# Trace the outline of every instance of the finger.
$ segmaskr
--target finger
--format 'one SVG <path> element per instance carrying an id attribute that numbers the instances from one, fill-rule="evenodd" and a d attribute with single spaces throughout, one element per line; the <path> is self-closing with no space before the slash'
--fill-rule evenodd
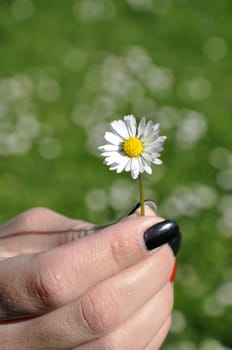
<path id="1" fill-rule="evenodd" d="M 173 306 L 173 290 L 169 283 L 162 290 L 144 305 L 126 321 L 122 324 L 116 330 L 109 334 L 75 348 L 74 350 L 92 350 L 115 349 L 129 349 L 138 350 L 145 349 L 153 341 L 154 337 L 160 337 L 159 333 L 169 317 Z M 159 348 L 153 348 L 154 350 Z"/>
<path id="2" fill-rule="evenodd" d="M 3 349 L 8 348 L 11 343 L 11 350 L 18 350 L 19 338 L 20 329 L 18 328 L 18 324 L 11 324 L 9 325 L 5 325 L 4 328 L 0 326 L 0 333 L 1 345 Z M 167 335 L 171 325 L 171 317 L 170 315 L 159 331 L 154 337 L 147 347 L 141 349 L 148 350 L 158 350 L 164 341 Z M 95 346 L 96 346 L 95 342 L 91 342 L 86 345 L 75 347 L 71 350 L 98 350 Z M 25 350 L 30 350 L 35 347 L 30 343 L 30 339 L 28 341 L 27 332 L 23 338 L 23 343 L 19 345 Z M 138 334 L 142 335 L 145 328 L 142 322 L 139 321 L 140 325 L 139 331 L 132 336 L 139 340 Z M 46 344 L 45 346 L 40 343 L 38 347 L 42 350 L 49 350 L 55 348 L 48 348 Z M 123 343 L 123 347 L 117 348 L 116 346 L 115 350 L 121 350 L 125 348 Z M 131 350 L 131 349 L 135 350 L 136 348 L 127 347 Z M 105 349 L 101 346 L 99 350 L 103 350 Z M 154 317 L 154 314 L 149 321 L 155 317 L 156 313 Z M 94 344 L 93 348 L 90 347 Z M 105 350 L 109 349 L 108 346 Z M 14 334 L 14 337 L 11 335 Z"/>
<path id="3" fill-rule="evenodd" d="M 50 209 L 46 208 L 32 208 L 22 213 L 10 220 L 0 227 L 0 239 L 6 237 L 14 235 L 20 235 L 34 233 L 53 233 L 57 233 L 65 231 L 69 231 L 71 229 L 79 229 L 88 226 L 92 227 L 93 225 L 87 222 L 80 220 L 73 219 L 62 215 Z M 157 210 L 156 204 L 151 200 L 145 200 L 145 215 L 154 215 Z M 121 221 L 124 217 L 125 218 L 133 214 L 139 215 L 140 211 L 140 203 L 138 203 L 133 207 L 120 218 L 114 223 Z M 107 227 L 113 224 L 111 222 L 109 225 L 101 226 L 96 226 L 99 228 Z"/>
<path id="4" fill-rule="evenodd" d="M 32 208 L 22 213 L 9 221 L 0 227 L 0 232 L 1 238 L 6 236 L 20 234 L 24 233 L 24 234 L 33 232 L 42 231 L 48 232 L 51 231 L 59 232 L 61 230 L 67 230 L 74 226 L 81 224 L 84 226 L 86 222 L 79 220 L 72 219 L 62 215 L 50 209 L 46 208 Z"/>
<path id="5" fill-rule="evenodd" d="M 134 216 L 141 216 L 141 210 L 140 203 L 139 201 L 136 205 L 131 208 L 124 214 L 118 219 L 113 223 L 114 224 L 124 220 L 128 220 L 126 219 L 131 218 Z M 157 215 L 157 206 L 155 202 L 151 200 L 145 200 L 144 202 L 145 206 L 144 208 L 145 210 L 144 216 L 152 216 Z M 95 228 L 97 231 L 110 226 L 112 225 L 112 223 L 109 224 L 101 226 L 96 226 Z"/>
<path id="6" fill-rule="evenodd" d="M 153 217 L 135 217 L 112 226 L 101 231 L 96 235 L 92 235 L 46 252 L 34 255 L 29 254 L 0 261 L 0 290 L 1 294 L 0 313 L 0 319 L 9 319 L 40 314 L 69 303 L 100 282 L 114 275 L 128 267 L 135 264 L 151 254 L 151 251 L 147 250 L 144 239 L 145 235 L 153 236 L 154 248 L 159 246 L 167 242 L 174 237 L 179 236 L 178 226 L 173 222 L 164 222 L 162 227 L 166 228 L 160 238 L 160 224 L 158 224 L 159 229 L 157 232 L 157 225 L 162 219 L 158 217 Z"/>
<path id="7" fill-rule="evenodd" d="M 150 343 L 144 350 L 159 350 L 166 338 L 168 333 L 171 326 L 171 322 L 172 322 L 171 316 L 170 315 L 159 331 L 155 336 Z"/>
<path id="8" fill-rule="evenodd" d="M 145 200 L 144 202 L 145 206 L 144 208 L 145 212 L 144 215 L 147 216 L 153 216 L 154 214 L 157 215 L 157 206 L 155 202 L 151 200 Z M 137 205 L 129 211 L 127 216 L 131 216 L 130 217 L 134 214 L 138 216 L 141 216 L 141 203 L 137 203 Z"/>
<path id="9" fill-rule="evenodd" d="M 0 229 L 0 257 L 7 257 L 14 256 L 26 253 L 33 253 L 51 249 L 52 248 L 74 239 L 77 239 L 85 235 L 92 233 L 92 229 L 94 225 L 80 220 L 76 220 L 66 217 L 46 208 L 33 208 L 19 215 L 4 225 Z"/>
<path id="10" fill-rule="evenodd" d="M 166 317 L 172 306 L 172 285 L 169 280 L 174 264 L 174 257 L 167 244 L 150 256 L 139 263 L 104 281 L 84 294 L 80 298 L 65 306 L 31 321 L 27 326 L 27 333 L 33 342 L 35 335 L 39 336 L 40 341 L 53 349 L 59 349 L 76 346 L 90 341 L 103 336 L 111 332 L 135 313 L 143 304 L 148 302 L 153 296 L 157 294 L 155 301 L 155 307 L 160 310 L 155 329 L 159 326 L 160 320 Z M 169 285 L 164 288 L 163 292 L 158 293 L 165 285 Z"/>
<path id="11" fill-rule="evenodd" d="M 43 250 L 47 250 L 64 243 L 91 233 L 91 231 L 94 225 L 83 221 L 71 219 L 66 217 L 46 208 L 33 208 L 21 214 L 0 227 L 0 257 L 6 257 L 18 255 L 25 253 L 39 252 Z"/>
<path id="12" fill-rule="evenodd" d="M 46 263 L 37 265 L 33 256 L 26 256 L 16 260 L 12 260 L 1 263 L 0 276 L 0 291 L 1 295 L 0 302 L 0 319 L 5 320 L 36 315 L 48 310 L 51 306 L 48 300 L 54 297 L 49 295 L 53 294 L 51 281 L 47 280 L 51 293 L 47 295 L 45 291 L 48 287 L 43 287 L 43 281 L 48 269 Z M 16 234 L 1 240 L 0 251 L 1 256 L 0 261 L 5 258 L 17 255 L 21 253 L 29 253 L 51 248 L 55 245 L 68 242 L 76 239 L 81 236 L 84 229 L 79 230 L 75 230 L 74 223 L 77 225 L 77 221 L 62 216 L 48 209 L 42 208 L 36 208 L 28 211 L 19 216 L 6 226 L 6 234 Z M 54 221 L 54 230 L 59 226 L 66 230 L 69 226 L 68 232 L 56 234 L 49 231 L 48 235 L 44 232 L 41 234 L 29 234 L 31 229 L 35 226 L 40 230 L 47 228 L 51 229 Z M 145 208 L 148 214 L 154 213 L 150 208 L 151 204 Z M 131 214 L 139 207 L 137 205 L 125 215 Z M 20 235 L 20 230 L 24 230 L 27 234 Z M 67 303 L 73 296 L 67 295 Z M 14 248 L 10 250 L 7 243 Z M 56 263 L 60 266 L 60 260 Z M 15 231 L 18 226 L 18 232 Z M 71 224 L 73 229 L 71 230 Z"/>
<path id="13" fill-rule="evenodd" d="M 26 253 L 35 253 L 50 249 L 63 244 L 68 243 L 83 237 L 94 233 L 106 227 L 112 226 L 112 223 L 104 226 L 98 226 L 82 221 L 69 218 L 66 217 L 46 208 L 33 208 L 21 214 L 8 222 L 0 228 L 0 259 L 14 256 Z M 150 200 L 145 200 L 145 215 L 154 215 L 157 206 Z M 139 203 L 138 203 L 119 219 L 115 222 L 118 222 L 133 214 L 140 215 L 139 207 Z"/>

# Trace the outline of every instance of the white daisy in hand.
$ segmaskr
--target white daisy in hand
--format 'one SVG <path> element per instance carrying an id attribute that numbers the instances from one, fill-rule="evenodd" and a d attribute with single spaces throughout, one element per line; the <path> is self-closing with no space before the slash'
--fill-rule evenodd
<path id="1" fill-rule="evenodd" d="M 163 149 L 163 146 L 166 136 L 159 136 L 159 124 L 155 124 L 151 121 L 146 122 L 145 116 L 142 118 L 138 125 L 134 116 L 130 114 L 129 116 L 125 116 L 123 120 L 115 120 L 110 124 L 112 131 L 110 132 L 106 132 L 104 137 L 107 142 L 104 146 L 99 147 L 102 156 L 105 157 L 104 163 L 108 165 L 110 170 L 116 170 L 118 174 L 123 171 L 131 172 L 132 179 L 138 178 L 140 174 L 145 172 L 151 175 L 152 171 L 151 164 L 162 164 L 162 161 L 159 159 L 160 153 Z"/>

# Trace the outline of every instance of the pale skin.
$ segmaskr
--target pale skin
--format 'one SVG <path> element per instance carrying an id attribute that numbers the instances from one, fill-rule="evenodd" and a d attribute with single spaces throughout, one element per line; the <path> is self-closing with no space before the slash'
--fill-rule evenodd
<path id="1" fill-rule="evenodd" d="M 171 315 L 173 304 L 173 285 L 170 281 L 175 259 L 168 243 L 152 251 L 147 251 L 143 242 L 143 232 L 151 226 L 163 220 L 150 207 L 145 206 L 145 216 L 141 217 L 138 211 L 115 224 L 99 230 L 95 233 L 93 224 L 68 218 L 48 209 L 42 208 L 32 209 L 18 216 L 0 228 L 0 329 L 1 349 L 8 350 L 114 350 L 159 350 L 168 333 L 171 323 Z"/>

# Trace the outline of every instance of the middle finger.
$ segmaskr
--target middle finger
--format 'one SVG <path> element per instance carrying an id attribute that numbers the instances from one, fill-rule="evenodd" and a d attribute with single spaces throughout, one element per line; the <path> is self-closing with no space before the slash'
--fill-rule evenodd
<path id="1" fill-rule="evenodd" d="M 169 245 L 165 245 L 141 262 L 131 267 L 101 283 L 73 302 L 59 309 L 20 325 L 24 327 L 30 340 L 29 343 L 35 347 L 39 341 L 41 349 L 52 350 L 64 349 L 68 347 L 74 347 L 105 335 L 111 332 L 139 309 L 142 305 L 148 301 L 160 290 L 168 283 L 174 264 L 174 257 Z M 23 329 L 19 334 L 24 334 Z M 20 338 L 20 343 L 24 340 Z"/>
<path id="2" fill-rule="evenodd" d="M 173 304 L 173 286 L 168 282 L 160 291 L 141 307 L 127 320 L 111 333 L 105 336 L 75 348 L 71 350 L 101 350 L 105 349 L 136 350 L 147 349 L 151 342 L 154 344 L 152 350 L 157 349 L 160 342 L 159 339 L 161 337 L 160 333 L 170 316 Z"/>

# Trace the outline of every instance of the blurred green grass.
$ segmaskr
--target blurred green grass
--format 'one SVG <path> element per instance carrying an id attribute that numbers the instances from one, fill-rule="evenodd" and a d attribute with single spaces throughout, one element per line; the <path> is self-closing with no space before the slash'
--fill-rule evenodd
<path id="1" fill-rule="evenodd" d="M 162 134 L 168 134 L 168 140 L 163 154 L 164 166 L 154 169 L 154 177 L 145 179 L 146 193 L 157 201 L 162 215 L 177 219 L 181 226 L 184 238 L 183 248 L 178 258 L 179 268 L 176 284 L 176 297 L 173 330 L 163 348 L 167 350 L 178 349 L 223 349 L 232 348 L 231 326 L 232 285 L 231 252 L 230 248 L 232 228 L 223 212 L 232 213 L 231 178 L 232 157 L 231 148 L 232 73 L 231 68 L 232 55 L 230 47 L 232 36 L 232 3 L 228 0 L 195 1 L 179 0 L 168 1 L 152 0 L 105 1 L 101 0 L 54 1 L 2 0 L 0 4 L 0 55 L 1 59 L 0 74 L 0 219 L 2 223 L 13 216 L 33 206 L 47 206 L 66 215 L 93 221 L 100 224 L 110 221 L 123 212 L 125 205 L 133 205 L 137 197 L 137 187 L 127 175 L 117 175 L 108 171 L 94 150 L 97 145 L 94 136 L 102 137 L 105 124 L 128 113 L 135 113 L 139 118 L 143 112 L 150 118 L 161 123 Z M 141 66 L 146 63 L 149 69 L 160 69 L 161 83 L 167 83 L 166 87 L 153 89 L 146 85 Z M 120 186 L 131 185 L 131 191 L 120 206 L 120 199 L 115 194 Z M 125 76 L 120 77 L 122 91 L 129 79 L 134 89 L 122 93 L 115 82 L 121 69 Z M 197 203 L 197 195 L 192 199 L 191 194 L 202 184 L 209 190 Z M 197 137 L 191 142 L 183 141 L 185 133 L 191 137 L 191 126 Z M 90 204 L 100 195 L 101 207 Z M 211 198 L 207 207 L 200 204 L 204 197 Z M 178 199 L 190 207 L 180 209 L 177 205 Z M 128 67 L 136 61 L 138 66 L 132 73 Z M 166 117 L 167 107 L 171 108 L 170 117 Z M 185 129 L 180 126 L 189 118 Z M 189 117 L 192 110 L 195 117 Z"/>

